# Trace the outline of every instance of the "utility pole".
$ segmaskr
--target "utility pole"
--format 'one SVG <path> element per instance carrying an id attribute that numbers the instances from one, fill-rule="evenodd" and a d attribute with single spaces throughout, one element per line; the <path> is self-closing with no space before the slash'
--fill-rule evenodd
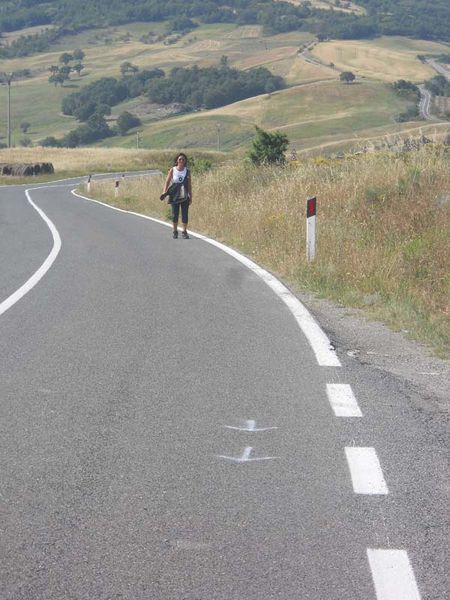
<path id="1" fill-rule="evenodd" d="M 220 124 L 217 124 L 217 149 L 220 153 Z"/>
<path id="2" fill-rule="evenodd" d="M 7 84 L 8 88 L 7 112 L 7 147 L 11 149 L 11 94 L 10 90 L 11 86 L 11 82 L 13 78 L 13 73 L 3 73 L 3 81 Z"/>
<path id="3" fill-rule="evenodd" d="M 11 83 L 13 76 L 14 78 L 14 73 L 0 73 L 0 79 L 1 83 L 8 85 L 8 98 L 7 105 L 6 122 L 6 126 L 7 132 L 6 136 L 8 144 L 8 148 L 11 148 Z"/>

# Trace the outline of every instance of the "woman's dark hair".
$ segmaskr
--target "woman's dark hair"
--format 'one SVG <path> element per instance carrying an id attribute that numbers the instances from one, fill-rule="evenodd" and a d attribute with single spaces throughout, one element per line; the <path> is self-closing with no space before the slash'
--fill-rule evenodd
<path id="1" fill-rule="evenodd" d="M 179 157 L 184 157 L 185 161 L 185 165 L 187 165 L 188 161 L 187 155 L 182 152 L 181 152 L 177 154 L 174 160 L 174 165 L 176 165 Z"/>

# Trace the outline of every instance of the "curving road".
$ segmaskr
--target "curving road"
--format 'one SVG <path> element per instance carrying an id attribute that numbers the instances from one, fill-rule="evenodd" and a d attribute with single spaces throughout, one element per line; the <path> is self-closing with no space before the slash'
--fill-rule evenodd
<path id="1" fill-rule="evenodd" d="M 435 60 L 431 59 L 427 59 L 426 62 L 437 72 L 441 75 L 443 75 L 446 79 L 450 81 L 450 69 L 449 69 L 440 63 L 439 63 Z"/>
<path id="2" fill-rule="evenodd" d="M 419 85 L 418 87 L 420 91 L 419 111 L 421 117 L 427 120 L 433 120 L 433 116 L 430 114 L 431 94 L 425 87 L 424 85 Z"/>
<path id="3" fill-rule="evenodd" d="M 419 600 L 441 600 L 450 594 L 448 539 L 449 528 L 448 437 L 444 416 L 401 381 L 337 353 L 296 299 L 266 272 L 200 237 L 173 241 L 169 229 L 158 222 L 121 212 L 71 194 L 75 181 L 36 187 L 25 194 L 25 186 L 0 189 L 1 262 L 0 277 L 1 484 L 2 520 L 1 598 L 7 600 L 269 600 Z M 46 262 L 41 278 L 25 287 Z"/>

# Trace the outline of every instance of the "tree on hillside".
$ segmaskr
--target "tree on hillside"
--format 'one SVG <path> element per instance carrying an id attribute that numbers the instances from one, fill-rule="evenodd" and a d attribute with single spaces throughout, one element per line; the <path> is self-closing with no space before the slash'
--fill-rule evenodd
<path id="1" fill-rule="evenodd" d="M 139 71 L 139 68 L 128 61 L 124 61 L 120 66 L 120 71 L 123 77 L 125 77 L 130 74 L 133 75 Z"/>
<path id="2" fill-rule="evenodd" d="M 75 49 L 72 54 L 73 60 L 79 61 L 81 62 L 85 57 L 85 53 L 84 51 L 80 49 Z"/>
<path id="3" fill-rule="evenodd" d="M 121 134 L 122 135 L 126 134 L 128 130 L 141 124 L 141 120 L 139 118 L 127 111 L 123 111 L 119 116 L 117 120 L 117 126 Z"/>
<path id="4" fill-rule="evenodd" d="M 167 23 L 166 29 L 169 33 L 174 32 L 186 33 L 191 31 L 199 26 L 189 18 L 178 15 Z"/>
<path id="5" fill-rule="evenodd" d="M 85 68 L 83 64 L 81 63 L 76 63 L 72 68 L 73 71 L 77 72 L 78 76 L 80 76 L 81 71 Z"/>
<path id="6" fill-rule="evenodd" d="M 40 141 L 39 145 L 43 147 L 60 147 L 60 142 L 53 136 L 49 136 Z"/>
<path id="7" fill-rule="evenodd" d="M 345 71 L 340 74 L 340 81 L 347 83 L 347 84 L 353 82 L 356 78 L 354 74 L 351 72 L 349 71 Z"/>
<path id="8" fill-rule="evenodd" d="M 447 78 L 441 75 L 435 75 L 432 79 L 425 82 L 426 89 L 430 91 L 433 95 L 438 96 L 450 96 L 450 83 Z"/>
<path id="9" fill-rule="evenodd" d="M 72 70 L 71 66 L 65 65 L 59 69 L 59 73 L 63 76 L 64 80 L 65 81 L 70 79 L 70 74 Z"/>
<path id="10" fill-rule="evenodd" d="M 80 138 L 76 130 L 72 130 L 67 134 L 59 141 L 58 142 L 59 145 L 63 147 L 72 148 L 77 147 L 80 143 Z"/>
<path id="11" fill-rule="evenodd" d="M 252 143 L 252 149 L 248 156 L 254 164 L 277 164 L 281 165 L 286 163 L 285 154 L 289 145 L 289 141 L 286 135 L 278 131 L 271 133 L 267 132 L 256 126 L 256 136 Z"/>
<path id="12" fill-rule="evenodd" d="M 418 87 L 414 84 L 412 82 L 401 79 L 391 84 L 392 89 L 398 96 L 409 99 L 413 99 L 418 100 L 420 97 L 420 91 Z"/>
<path id="13" fill-rule="evenodd" d="M 62 54 L 61 54 L 59 58 L 59 62 L 64 64 L 65 65 L 66 65 L 71 61 L 73 60 L 73 55 L 69 53 L 65 52 Z"/>
<path id="14" fill-rule="evenodd" d="M 95 114 L 102 116 L 110 115 L 111 113 L 111 108 L 108 104 L 102 103 L 96 105 L 95 110 Z"/>
<path id="15" fill-rule="evenodd" d="M 56 88 L 59 83 L 62 86 L 65 80 L 65 78 L 63 74 L 59 72 L 52 74 L 48 79 L 48 83 L 53 83 Z"/>
<path id="16" fill-rule="evenodd" d="M 81 122 L 87 121 L 92 115 L 96 113 L 97 105 L 94 101 L 90 101 L 81 104 L 75 108 L 72 114 Z"/>

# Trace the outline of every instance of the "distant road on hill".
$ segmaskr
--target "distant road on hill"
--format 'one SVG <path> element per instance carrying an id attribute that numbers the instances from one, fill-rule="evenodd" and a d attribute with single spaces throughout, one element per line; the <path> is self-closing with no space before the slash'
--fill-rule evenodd
<path id="1" fill-rule="evenodd" d="M 450 70 L 439 63 L 432 59 L 427 59 L 428 64 L 440 74 L 444 76 L 448 80 L 450 81 Z"/>
<path id="2" fill-rule="evenodd" d="M 431 93 L 426 89 L 424 85 L 418 85 L 421 96 L 419 104 L 419 111 L 421 117 L 427 120 L 433 120 L 433 116 L 429 112 L 431 100 Z"/>
<path id="3" fill-rule="evenodd" d="M 421 117 L 427 120 L 434 120 L 437 118 L 430 114 L 430 108 L 432 97 L 431 93 L 427 90 L 423 84 L 418 86 L 420 91 L 421 96 L 419 104 L 419 109 Z M 426 61 L 436 72 L 445 77 L 450 81 L 450 71 L 441 64 L 436 61 L 432 59 L 426 59 Z"/>

